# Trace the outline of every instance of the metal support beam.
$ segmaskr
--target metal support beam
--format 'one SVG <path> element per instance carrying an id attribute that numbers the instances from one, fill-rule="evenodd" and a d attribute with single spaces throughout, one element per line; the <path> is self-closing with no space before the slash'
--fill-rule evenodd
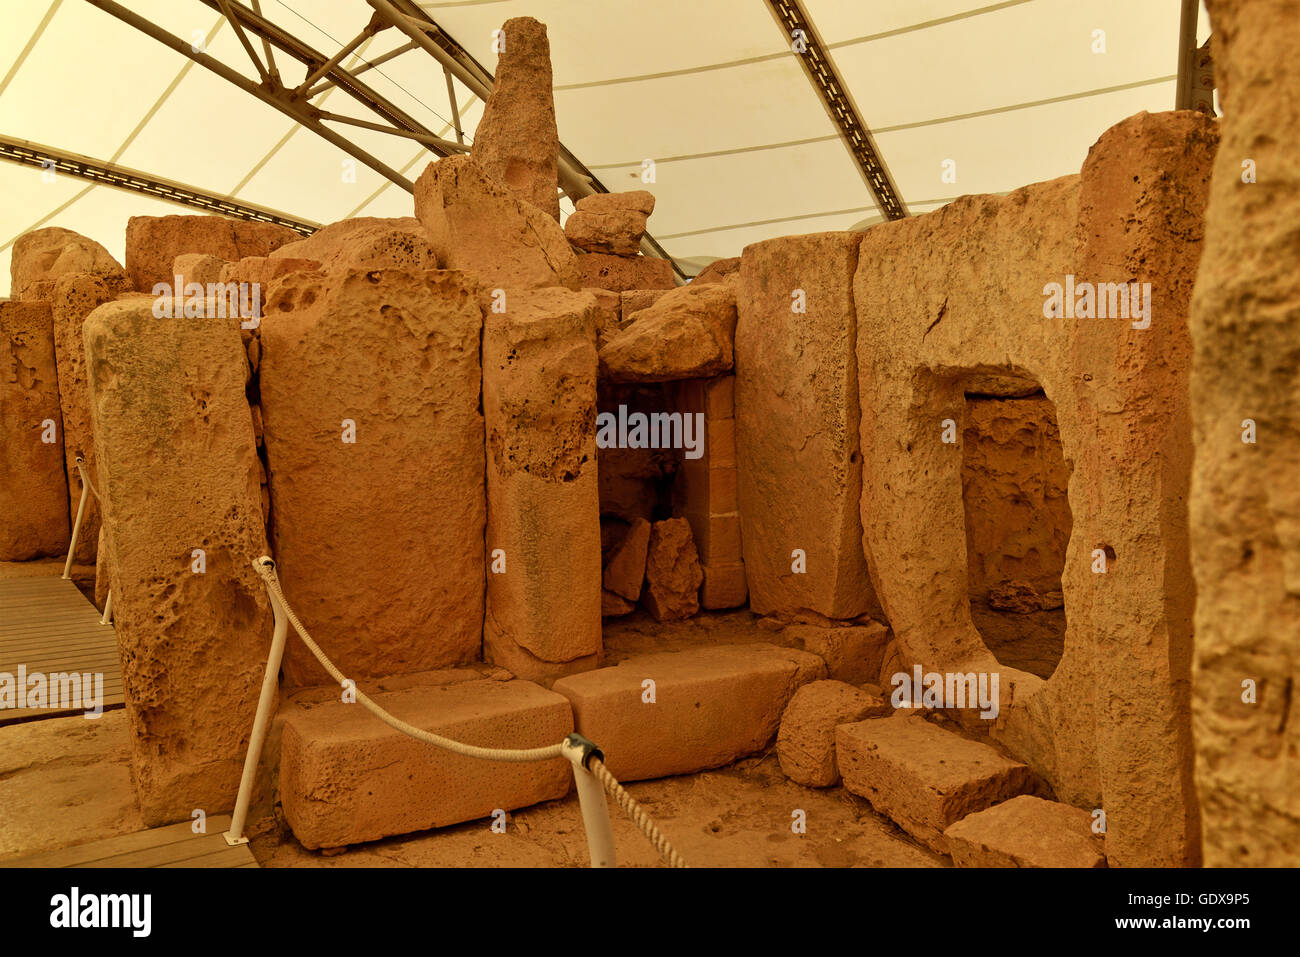
<path id="1" fill-rule="evenodd" d="M 1178 47 L 1176 96 L 1175 109 L 1184 110 L 1192 108 L 1192 58 L 1196 48 L 1197 25 L 1199 14 L 1199 0 L 1182 0 L 1181 6 Z"/>
<path id="2" fill-rule="evenodd" d="M 320 228 L 320 224 L 296 218 L 268 207 L 237 202 L 226 197 L 130 168 L 94 159 L 40 144 L 0 135 L 0 158 L 17 164 L 74 176 L 117 189 L 144 195 L 191 208 L 244 220 L 277 223 L 307 236 Z"/>
<path id="3" fill-rule="evenodd" d="M 273 94 L 206 53 L 194 51 L 190 43 L 171 34 L 113 0 L 85 0 L 90 4 L 108 13 L 199 64 L 251 95 L 261 100 L 317 134 L 362 163 L 412 193 L 414 185 L 398 172 L 344 137 L 322 125 L 314 114 L 318 111 L 300 99 L 290 99 L 281 91 Z M 252 13 L 246 8 L 241 8 L 244 13 Z"/>
<path id="4" fill-rule="evenodd" d="M 875 201 L 886 219 L 894 220 L 908 217 L 908 211 L 868 128 L 861 118 L 849 92 L 836 70 L 826 47 L 810 19 L 797 0 L 768 0 L 768 4 L 809 79 L 815 87 L 830 118 L 837 128 Z"/>

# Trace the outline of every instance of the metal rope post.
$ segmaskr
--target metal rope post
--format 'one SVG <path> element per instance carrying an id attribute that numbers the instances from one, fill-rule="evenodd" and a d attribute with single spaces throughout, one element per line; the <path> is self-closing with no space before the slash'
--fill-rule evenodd
<path id="1" fill-rule="evenodd" d="M 590 854 L 590 866 L 594 868 L 616 867 L 614 844 L 611 824 L 604 789 L 601 784 L 587 769 L 587 764 L 591 757 L 603 757 L 595 744 L 577 733 L 569 735 L 561 745 L 561 752 L 572 764 Z"/>
<path id="2" fill-rule="evenodd" d="M 113 595 L 110 587 L 106 595 L 104 610 L 100 622 L 101 625 L 112 625 L 112 601 Z"/>
<path id="3" fill-rule="evenodd" d="M 228 845 L 248 844 L 248 840 L 243 834 L 258 766 L 278 690 L 278 675 L 286 641 L 288 620 L 278 597 L 272 589 L 270 596 L 274 617 L 274 633 L 262 685 L 258 706 L 241 777 L 241 781 L 229 831 L 223 834 Z M 273 559 L 263 555 L 253 564 L 274 569 Z"/>

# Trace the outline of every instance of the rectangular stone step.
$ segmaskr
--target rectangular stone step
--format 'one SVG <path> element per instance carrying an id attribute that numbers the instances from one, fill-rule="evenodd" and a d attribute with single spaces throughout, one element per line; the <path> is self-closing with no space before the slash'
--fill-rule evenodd
<path id="1" fill-rule="evenodd" d="M 773 742 L 786 704 L 800 685 L 825 676 L 825 663 L 815 655 L 762 642 L 635 656 L 610 667 L 561 678 L 553 688 L 571 701 L 578 730 L 603 750 L 609 770 L 622 781 L 649 779 L 719 767 L 767 749 Z"/>
<path id="2" fill-rule="evenodd" d="M 951 825 L 944 832 L 954 863 L 957 867 L 1046 868 L 1098 868 L 1107 867 L 1103 837 L 1092 832 L 1093 817 L 1088 811 L 1029 795 L 1021 795 L 970 815 Z"/>
<path id="3" fill-rule="evenodd" d="M 840 725 L 836 730 L 837 761 L 846 788 L 864 799 L 914 837 L 941 853 L 950 853 L 945 828 L 968 815 L 1032 789 L 1035 781 L 1029 768 L 1002 756 L 995 749 L 945 730 L 917 716 L 896 716 Z"/>
<path id="4" fill-rule="evenodd" d="M 333 701 L 305 707 L 285 719 L 281 749 L 280 789 L 285 816 L 298 840 L 307 848 L 333 848 L 488 817 L 498 808 L 506 811 L 565 796 L 572 780 L 571 765 L 561 757 L 547 762 L 507 763 L 464 757 L 420 741 L 387 726 L 361 705 Z M 516 749 L 557 744 L 573 730 L 572 713 L 565 697 L 523 680 L 474 679 L 376 694 L 373 699 L 396 717 L 419 727 L 470 745 Z"/>

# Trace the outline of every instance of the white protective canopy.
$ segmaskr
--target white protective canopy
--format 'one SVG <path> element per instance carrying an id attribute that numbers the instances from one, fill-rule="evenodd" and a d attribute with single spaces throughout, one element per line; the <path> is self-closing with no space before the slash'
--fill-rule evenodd
<path id="1" fill-rule="evenodd" d="M 870 226 L 881 218 L 871 193 L 766 0 L 448 0 L 419 6 L 489 71 L 496 69 L 492 32 L 510 17 L 532 16 L 548 24 L 560 140 L 612 191 L 647 188 L 658 196 L 649 231 L 690 275 L 711 258 L 737 255 L 750 242 L 780 235 Z M 1089 148 L 1107 128 L 1133 113 L 1174 108 L 1180 0 L 802 0 L 912 214 L 928 212 L 963 194 L 998 192 L 1078 171 Z M 319 224 L 354 216 L 412 216 L 411 195 L 287 116 L 84 0 L 5 0 L 0 6 L 0 133 L 123 166 Z M 0 162 L 0 295 L 7 295 L 12 241 L 34 227 L 62 225 L 100 241 L 122 262 L 127 217 L 187 212 L 183 207 L 77 178 Z M 443 67 L 417 49 L 364 73 L 365 82 L 437 134 L 454 138 Z M 258 75 L 229 22 L 199 0 L 119 0 L 126 7 L 257 81 Z M 373 10 L 362 0 L 260 0 L 263 15 L 327 56 L 336 53 L 365 26 Z M 333 127 L 412 181 L 435 156 L 414 140 L 354 127 Z M 354 69 L 407 41 L 388 28 L 343 61 Z M 468 140 L 482 111 L 482 102 L 457 80 L 455 90 Z M 336 89 L 315 105 L 359 118 L 376 118 Z M 275 62 L 291 88 L 306 76 L 302 65 L 282 54 Z M 1208 18 L 1200 11 L 1198 44 L 1208 36 Z M 654 161 L 654 183 L 642 182 L 646 159 Z"/>

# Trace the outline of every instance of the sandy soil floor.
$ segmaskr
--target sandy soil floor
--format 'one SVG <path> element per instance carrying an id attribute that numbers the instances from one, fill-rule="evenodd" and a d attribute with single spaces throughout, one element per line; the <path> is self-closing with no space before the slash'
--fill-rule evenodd
<path id="1" fill-rule="evenodd" d="M 774 753 L 711 772 L 632 784 L 628 786 L 689 863 L 699 866 L 946 867 L 947 860 L 925 850 L 843 788 L 815 790 L 798 787 L 783 776 Z M 117 710 L 93 721 L 78 717 L 48 719 L 0 728 L 0 860 L 137 831 L 144 828 L 130 779 L 125 713 Z M 587 847 L 577 798 L 571 796 L 509 814 L 505 834 L 493 833 L 487 820 L 360 845 L 332 857 L 300 847 L 278 813 L 250 822 L 251 849 L 263 867 L 524 867 L 587 866 Z M 613 807 L 614 835 L 621 865 L 657 866 L 658 856 L 637 829 Z M 796 835 L 791 827 L 796 809 L 805 811 L 806 833 Z"/>

